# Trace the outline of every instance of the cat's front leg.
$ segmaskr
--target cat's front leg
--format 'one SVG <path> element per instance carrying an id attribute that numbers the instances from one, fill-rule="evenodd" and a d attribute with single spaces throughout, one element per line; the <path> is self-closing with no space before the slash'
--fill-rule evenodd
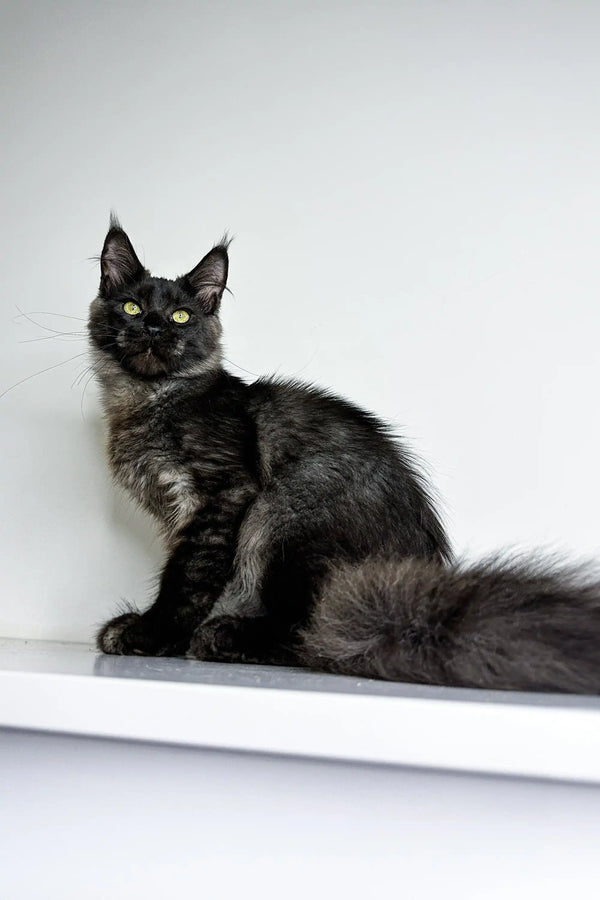
<path id="1" fill-rule="evenodd" d="M 231 502 L 226 494 L 216 497 L 182 533 L 163 571 L 158 597 L 150 608 L 142 613 L 130 612 L 112 619 L 101 628 L 97 636 L 97 646 L 103 653 L 125 655 L 179 656 L 185 655 L 197 625 L 207 617 L 224 588 L 232 568 L 240 512 L 238 503 Z"/>

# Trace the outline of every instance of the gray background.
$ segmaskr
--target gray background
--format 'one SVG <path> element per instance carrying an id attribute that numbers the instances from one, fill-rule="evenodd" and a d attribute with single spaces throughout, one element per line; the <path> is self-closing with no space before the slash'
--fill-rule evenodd
<path id="1" fill-rule="evenodd" d="M 122 595 L 144 603 L 161 556 L 152 527 L 110 485 L 102 453 L 102 430 L 94 384 L 71 385 L 84 366 L 84 343 L 17 319 L 18 307 L 47 328 L 80 330 L 85 322 L 43 315 L 39 311 L 83 317 L 97 287 L 98 267 L 88 258 L 100 251 L 111 205 L 117 209 L 144 262 L 158 274 L 173 276 L 192 267 L 227 226 L 234 232 L 230 285 L 236 296 L 224 301 L 228 359 L 251 373 L 280 372 L 329 386 L 389 419 L 425 459 L 443 500 L 456 548 L 473 556 L 504 546 L 551 546 L 581 556 L 600 550 L 598 457 L 600 448 L 598 413 L 600 306 L 598 301 L 600 8 L 597 2 L 457 2 L 177 3 L 5 3 L 2 8 L 2 265 L 0 269 L 0 392 L 48 366 L 57 366 L 0 397 L 1 502 L 0 634 L 86 640 Z"/>

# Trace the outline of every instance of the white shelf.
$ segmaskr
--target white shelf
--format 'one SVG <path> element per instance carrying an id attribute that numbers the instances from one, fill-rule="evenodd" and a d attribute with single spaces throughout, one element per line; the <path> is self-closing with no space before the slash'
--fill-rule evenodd
<path id="1" fill-rule="evenodd" d="M 102 656 L 86 645 L 0 639 L 0 727 L 274 754 L 600 783 L 600 698 L 494 692 L 416 686 L 320 675 L 292 669 L 200 663 L 189 660 Z"/>

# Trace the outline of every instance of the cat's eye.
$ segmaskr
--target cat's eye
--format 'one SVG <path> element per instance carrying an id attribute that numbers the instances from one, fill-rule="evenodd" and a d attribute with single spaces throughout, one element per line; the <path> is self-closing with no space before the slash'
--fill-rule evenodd
<path id="1" fill-rule="evenodd" d="M 139 315 L 142 311 L 138 304 L 132 301 L 127 301 L 123 306 L 123 311 L 129 315 L 134 316 Z"/>
<path id="2" fill-rule="evenodd" d="M 190 318 L 190 314 L 184 309 L 174 311 L 172 315 L 172 319 L 178 324 L 184 324 L 188 322 Z"/>

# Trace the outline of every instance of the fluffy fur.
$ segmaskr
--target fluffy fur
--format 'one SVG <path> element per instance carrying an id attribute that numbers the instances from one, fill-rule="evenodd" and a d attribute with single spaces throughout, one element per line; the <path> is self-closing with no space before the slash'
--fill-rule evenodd
<path id="1" fill-rule="evenodd" d="M 409 682 L 489 688 L 597 693 L 599 684 L 598 639 L 600 632 L 600 589 L 581 569 L 553 567 L 545 560 L 493 559 L 478 563 L 444 566 L 415 559 L 396 561 L 375 558 L 356 565 L 343 565 L 334 569 L 324 588 L 308 628 L 304 632 L 304 658 L 313 665 L 334 672 Z"/>
<path id="2" fill-rule="evenodd" d="M 91 306 L 89 329 L 109 432 L 108 452 L 112 474 L 161 524 L 169 552 L 158 595 L 146 612 L 119 615 L 99 630 L 98 647 L 106 653 L 192 656 L 199 659 L 301 664 L 348 674 L 425 683 L 518 689 L 599 692 L 600 584 L 591 576 L 537 562 L 491 561 L 468 567 L 452 563 L 449 543 L 426 484 L 407 451 L 374 416 L 329 393 L 291 381 L 261 379 L 249 385 L 222 369 L 218 312 L 228 274 L 227 242 L 216 245 L 189 273 L 173 280 L 153 277 L 139 262 L 128 236 L 113 219 L 101 255 L 101 290 Z"/>

